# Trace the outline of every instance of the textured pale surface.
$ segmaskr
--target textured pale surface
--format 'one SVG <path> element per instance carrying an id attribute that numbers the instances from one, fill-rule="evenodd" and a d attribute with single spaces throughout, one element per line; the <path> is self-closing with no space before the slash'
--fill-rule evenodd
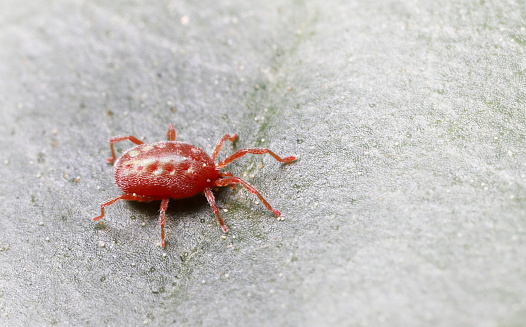
<path id="1" fill-rule="evenodd" d="M 163 6 L 154 1 L 4 1 L 0 1 L 0 212 L 0 325 L 74 325 L 297 326 L 523 326 L 526 319 L 526 150 L 525 72 L 526 66 L 526 13 L 523 1 L 239 1 L 169 1 Z M 282 155 L 300 155 L 300 161 L 283 167 L 268 156 L 248 156 L 231 167 L 255 186 L 286 218 L 279 222 L 248 192 L 226 188 L 217 195 L 230 234 L 225 239 L 204 197 L 169 203 L 166 251 L 158 248 L 158 204 L 119 203 L 108 209 L 104 226 L 91 222 L 100 202 L 115 195 L 111 166 L 106 165 L 109 136 L 129 133 L 149 142 L 163 140 L 168 122 L 177 125 L 179 139 L 211 151 L 215 141 L 225 133 L 240 133 L 236 148 L 265 146 Z M 228 143 L 220 153 L 220 160 L 235 150 Z"/>

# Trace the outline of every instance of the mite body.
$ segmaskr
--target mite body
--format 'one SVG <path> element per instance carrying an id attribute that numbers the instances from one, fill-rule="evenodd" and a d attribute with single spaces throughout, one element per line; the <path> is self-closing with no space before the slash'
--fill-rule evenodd
<path id="1" fill-rule="evenodd" d="M 219 178 L 219 170 L 212 159 L 201 149 L 186 143 L 173 141 L 165 141 L 155 143 L 138 145 L 125 152 L 115 163 L 115 180 L 120 189 L 125 193 L 138 194 L 145 196 L 164 198 L 185 198 L 193 196 L 201 192 L 206 188 L 214 187 L 214 182 Z"/>

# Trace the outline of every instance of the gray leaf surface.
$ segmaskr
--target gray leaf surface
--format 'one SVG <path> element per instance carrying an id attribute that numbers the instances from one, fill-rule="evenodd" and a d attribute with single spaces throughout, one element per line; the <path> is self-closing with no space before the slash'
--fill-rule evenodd
<path id="1" fill-rule="evenodd" d="M 0 325 L 5 326 L 473 326 L 523 326 L 526 319 L 526 95 L 526 13 L 523 1 L 376 1 L 142 1 L 3 1 L 0 7 Z M 241 188 L 218 190 L 216 196 L 230 233 L 224 235 L 203 196 L 169 202 L 166 249 L 159 248 L 158 203 L 119 202 L 108 208 L 103 223 L 94 222 L 100 203 L 120 194 L 108 163 L 110 136 L 131 134 L 148 142 L 163 140 L 170 121 L 176 126 L 178 138 L 211 152 L 216 141 L 225 133 L 240 133 L 239 142 L 224 144 L 221 159 L 240 148 L 266 147 L 281 155 L 300 155 L 298 162 L 284 166 L 269 156 L 244 156 L 227 170 L 248 180 L 284 215 L 280 222 L 252 195 Z M 121 153 L 132 145 L 124 141 L 116 146 Z"/>

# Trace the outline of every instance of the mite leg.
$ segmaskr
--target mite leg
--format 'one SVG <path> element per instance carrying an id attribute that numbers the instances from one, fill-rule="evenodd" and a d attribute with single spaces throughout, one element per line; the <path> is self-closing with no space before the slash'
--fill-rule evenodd
<path id="1" fill-rule="evenodd" d="M 165 213 L 168 206 L 169 198 L 166 198 L 161 200 L 160 211 L 160 217 L 161 237 L 161 247 L 165 248 L 165 231 L 166 215 Z"/>
<path id="2" fill-rule="evenodd" d="M 112 155 L 112 157 L 106 159 L 107 162 L 110 163 L 114 162 L 116 159 L 116 155 L 114 147 L 114 143 L 121 142 L 119 141 L 129 140 L 134 143 L 138 145 L 145 143 L 135 137 L 130 135 L 126 135 L 128 136 L 120 136 L 114 137 L 110 139 L 110 147 Z"/>
<path id="3" fill-rule="evenodd" d="M 294 161 L 297 159 L 295 156 L 291 156 L 283 158 L 280 157 L 270 150 L 269 149 L 261 148 L 262 149 L 256 148 L 258 149 L 243 149 L 236 152 L 219 163 L 217 165 L 218 168 L 222 168 L 233 161 L 249 153 L 252 154 L 265 154 L 267 153 L 271 155 L 277 160 L 280 162 L 287 163 Z"/>
<path id="4" fill-rule="evenodd" d="M 131 194 L 124 194 L 120 196 L 109 200 L 101 204 L 101 214 L 92 220 L 96 221 L 104 217 L 105 213 L 105 207 L 106 207 L 114 203 L 119 200 L 128 200 L 144 202 L 148 202 L 154 200 L 154 199 L 148 197 Z"/>
<path id="5" fill-rule="evenodd" d="M 219 209 L 215 201 L 215 198 L 210 188 L 205 188 L 204 192 L 205 196 L 217 218 L 221 227 L 223 231 L 223 232 L 227 233 L 228 229 L 224 223 L 224 222 L 219 212 Z"/>
<path id="6" fill-rule="evenodd" d="M 222 147 L 224 142 L 227 140 L 234 142 L 237 140 L 238 136 L 238 134 L 226 134 L 217 142 L 212 155 L 212 159 L 214 160 L 216 159 L 219 152 Z"/>
<path id="7" fill-rule="evenodd" d="M 240 178 L 235 176 L 224 176 L 226 177 L 219 178 L 215 183 L 215 185 L 221 187 L 221 186 L 225 186 L 233 184 L 240 184 L 244 187 L 250 192 L 256 195 L 260 200 L 267 208 L 269 210 L 273 213 L 278 217 L 280 217 L 281 213 L 277 210 L 273 208 L 272 207 L 255 188 Z"/>
<path id="8" fill-rule="evenodd" d="M 232 173 L 228 172 L 220 172 L 219 177 L 231 176 L 235 176 Z M 236 185 L 234 184 L 230 184 L 230 186 L 232 189 L 236 189 Z"/>
<path id="9" fill-rule="evenodd" d="M 172 123 L 170 123 L 168 130 L 166 134 L 169 141 L 175 141 L 176 139 L 176 132 L 174 127 Z"/>

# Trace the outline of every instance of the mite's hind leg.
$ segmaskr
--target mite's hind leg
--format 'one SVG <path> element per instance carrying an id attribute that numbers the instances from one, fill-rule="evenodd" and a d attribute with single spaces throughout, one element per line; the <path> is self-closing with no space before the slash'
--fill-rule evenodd
<path id="1" fill-rule="evenodd" d="M 165 248 L 165 235 L 166 211 L 168 206 L 169 198 L 167 198 L 161 200 L 160 211 L 160 217 L 161 237 L 161 247 Z"/>
<path id="2" fill-rule="evenodd" d="M 101 214 L 92 220 L 96 221 L 104 217 L 105 213 L 105 207 L 106 207 L 114 203 L 119 200 L 128 200 L 133 201 L 148 202 L 154 200 L 154 199 L 148 197 L 125 193 L 118 197 L 109 200 L 101 204 Z"/>
<path id="3" fill-rule="evenodd" d="M 277 210 L 272 207 L 255 188 L 240 178 L 229 174 L 223 174 L 224 177 L 219 178 L 215 183 L 215 185 L 220 187 L 229 185 L 234 184 L 241 184 L 246 189 L 250 192 L 256 195 L 260 200 L 267 208 L 269 210 L 273 213 L 279 218 L 282 214 Z"/>
<path id="4" fill-rule="evenodd" d="M 228 229 L 224 223 L 224 222 L 219 212 L 219 209 L 215 201 L 215 198 L 210 188 L 205 188 L 204 192 L 205 196 L 217 218 L 220 225 L 223 231 L 223 232 L 227 233 Z"/>

